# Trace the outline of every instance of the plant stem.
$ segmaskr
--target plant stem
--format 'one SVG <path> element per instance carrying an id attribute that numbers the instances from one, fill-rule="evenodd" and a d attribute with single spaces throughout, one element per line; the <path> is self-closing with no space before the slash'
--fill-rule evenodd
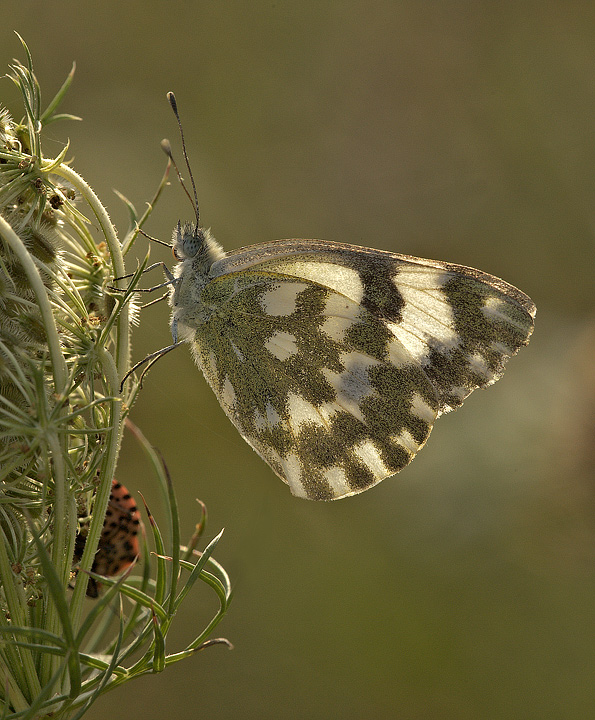
<path id="1" fill-rule="evenodd" d="M 65 360 L 62 353 L 59 336 L 46 289 L 30 254 L 22 241 L 5 219 L 0 216 L 0 234 L 18 258 L 26 273 L 37 300 L 45 328 L 52 367 L 55 391 L 58 394 L 63 394 L 67 380 L 67 369 Z"/>

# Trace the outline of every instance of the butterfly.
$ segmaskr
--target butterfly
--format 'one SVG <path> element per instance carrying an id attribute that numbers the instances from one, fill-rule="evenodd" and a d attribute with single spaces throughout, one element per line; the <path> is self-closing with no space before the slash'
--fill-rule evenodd
<path id="1" fill-rule="evenodd" d="M 125 486 L 113 479 L 110 496 L 96 555 L 91 569 L 93 573 L 109 577 L 121 574 L 130 567 L 140 554 L 138 533 L 142 526 L 139 511 L 133 498 Z M 82 556 L 86 541 L 86 527 L 85 532 L 78 532 L 75 541 L 75 562 L 79 562 Z M 98 597 L 101 586 L 99 582 L 91 577 L 88 582 L 87 595 L 92 598 Z"/>
<path id="2" fill-rule="evenodd" d="M 332 500 L 360 493 L 403 469 L 426 443 L 437 416 L 458 407 L 474 389 L 489 386 L 501 376 L 506 360 L 527 343 L 534 327 L 535 306 L 526 294 L 496 277 L 468 267 L 329 241 L 292 239 L 260 244 L 225 253 L 208 230 L 200 226 L 192 172 L 196 222 L 174 228 L 172 246 L 178 264 L 168 276 L 173 344 L 166 351 L 185 341 L 227 415 L 246 441 L 297 496 L 317 500 Z M 168 96 L 179 122 L 175 98 Z"/>

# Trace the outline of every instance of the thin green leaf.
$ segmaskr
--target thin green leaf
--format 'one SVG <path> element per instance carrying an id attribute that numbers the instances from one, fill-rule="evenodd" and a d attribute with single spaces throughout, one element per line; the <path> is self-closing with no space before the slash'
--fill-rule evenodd
<path id="1" fill-rule="evenodd" d="M 169 470 L 161 453 L 158 453 L 165 473 L 168 493 L 168 508 L 171 520 L 171 544 L 172 548 L 171 553 L 171 565 L 170 580 L 169 603 L 168 610 L 172 616 L 175 612 L 175 596 L 180 570 L 180 539 L 179 516 L 176 494 Z"/>
<path id="2" fill-rule="evenodd" d="M 187 569 L 191 570 L 189 577 L 175 600 L 172 611 L 176 611 L 179 607 L 181 603 L 203 571 L 204 567 L 219 541 L 223 533 L 222 529 L 219 534 L 213 539 L 205 549 L 198 560 L 195 564 L 185 561 L 180 561 L 181 565 Z M 225 588 L 223 592 L 225 597 Z"/>
<path id="3" fill-rule="evenodd" d="M 129 217 L 129 227 L 123 242 L 123 254 L 125 254 L 126 241 L 131 233 L 138 234 L 133 232 L 137 226 L 137 212 L 135 207 L 129 199 L 116 189 L 113 189 L 113 191 L 125 206 L 127 208 Z"/>
<path id="4" fill-rule="evenodd" d="M 183 557 L 184 560 L 189 560 L 206 528 L 208 515 L 206 505 L 199 499 L 195 499 L 201 508 L 201 517 L 195 527 L 195 530 L 186 548 L 183 548 L 184 552 Z"/>
<path id="5" fill-rule="evenodd" d="M 46 124 L 44 125 L 48 125 L 55 121 L 62 120 L 83 121 L 83 118 L 78 116 L 67 113 L 58 113 L 47 120 Z"/>
<path id="6" fill-rule="evenodd" d="M 32 537 L 36 547 L 46 582 L 63 630 L 65 643 L 69 651 L 67 655 L 70 678 L 70 696 L 75 697 L 80 690 L 81 680 L 78 656 L 78 646 L 75 640 L 73 628 L 71 624 L 69 611 L 63 586 L 55 569 L 51 558 L 35 529 L 30 517 L 27 514 L 27 520 Z"/>
<path id="7" fill-rule="evenodd" d="M 70 146 L 69 140 L 65 145 L 57 157 L 53 159 L 49 164 L 44 162 L 43 167 L 44 172 L 51 172 L 57 168 L 63 163 Z"/>
<path id="8" fill-rule="evenodd" d="M 80 647 L 84 638 L 91 628 L 94 623 L 104 612 L 109 606 L 114 598 L 119 592 L 122 586 L 134 568 L 132 564 L 109 588 L 103 596 L 99 597 L 94 605 L 93 609 L 89 612 L 78 631 L 76 639 L 77 646 Z M 104 581 L 102 577 L 93 573 L 87 573 L 91 576 L 98 580 Z"/>
<path id="9" fill-rule="evenodd" d="M 153 625 L 155 644 L 152 667 L 155 673 L 162 672 L 165 668 L 165 639 L 158 622 L 157 617 L 153 614 Z"/>
<path id="10" fill-rule="evenodd" d="M 155 602 L 153 598 L 128 584 L 123 583 L 119 590 L 122 595 L 124 595 L 133 601 L 147 608 L 153 607 L 160 620 L 164 621 L 168 618 L 168 614 L 163 606 Z M 89 571 L 89 575 L 106 585 L 112 585 L 116 582 L 111 578 L 99 575 Z"/>
<path id="11" fill-rule="evenodd" d="M 165 591 L 167 576 L 167 563 L 164 558 L 165 552 L 164 544 L 160 530 L 149 509 L 142 494 L 141 495 L 151 528 L 156 549 L 157 567 L 157 573 L 155 591 L 155 599 L 160 605 L 165 598 Z"/>
<path id="12" fill-rule="evenodd" d="M 42 687 L 39 693 L 34 699 L 28 710 L 23 714 L 15 715 L 23 720 L 32 720 L 39 717 L 39 711 L 47 697 L 54 692 L 61 675 L 64 673 L 64 666 L 60 665 L 48 681 L 44 687 Z M 64 702 L 68 702 L 67 698 Z"/>
<path id="13" fill-rule="evenodd" d="M 62 101 L 72 82 L 76 68 L 76 63 L 73 61 L 73 65 L 64 82 L 42 115 L 40 119 L 42 125 L 48 124 L 63 117 L 69 117 L 66 115 L 54 115 L 55 111 Z"/>
<path id="14" fill-rule="evenodd" d="M 129 229 L 123 241 L 123 255 L 127 254 L 138 234 L 138 228 L 142 227 L 151 214 L 164 189 L 169 183 L 168 178 L 172 162 L 168 159 L 166 168 L 155 193 L 151 201 L 147 203 L 147 208 L 136 224 Z M 126 199 L 118 193 L 119 196 L 127 203 Z"/>
<path id="15" fill-rule="evenodd" d="M 42 628 L 30 627 L 18 627 L 12 625 L 8 626 L 0 627 L 0 634 L 13 635 L 11 634 L 35 637 L 39 637 L 55 644 L 59 647 L 65 649 L 67 646 L 63 638 Z"/>
<path id="16" fill-rule="evenodd" d="M 116 645 L 112 654 L 110 662 L 103 674 L 101 681 L 94 692 L 80 710 L 71 720 L 79 720 L 100 695 L 104 690 L 108 683 L 113 672 L 118 664 L 118 659 L 122 643 L 124 626 L 123 621 L 123 612 L 122 601 L 120 597 L 120 618 L 118 636 L 116 641 Z"/>

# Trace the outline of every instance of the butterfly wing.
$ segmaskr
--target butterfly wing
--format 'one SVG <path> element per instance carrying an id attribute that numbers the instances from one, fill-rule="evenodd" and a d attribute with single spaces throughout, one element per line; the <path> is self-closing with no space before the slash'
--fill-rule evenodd
<path id="1" fill-rule="evenodd" d="M 425 443 L 439 408 L 435 390 L 422 369 L 380 318 L 346 296 L 310 280 L 272 272 L 246 271 L 218 276 L 206 285 L 201 300 L 212 312 L 209 321 L 197 327 L 192 344 L 194 355 L 228 416 L 249 443 L 298 496 L 327 500 L 358 493 L 402 469 Z"/>
<path id="2" fill-rule="evenodd" d="M 316 240 L 284 240 L 233 251 L 213 265 L 212 276 L 251 270 L 278 272 L 318 282 L 348 297 L 380 320 L 422 368 L 438 393 L 441 413 L 458 407 L 475 388 L 487 386 L 500 378 L 506 361 L 527 343 L 532 332 L 536 309 L 530 298 L 515 287 L 496 277 L 468 267 L 349 245 Z"/>

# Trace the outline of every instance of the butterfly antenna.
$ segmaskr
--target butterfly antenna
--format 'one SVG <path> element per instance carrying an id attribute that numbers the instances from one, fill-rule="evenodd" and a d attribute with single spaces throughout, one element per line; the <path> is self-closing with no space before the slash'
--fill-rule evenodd
<path id="1" fill-rule="evenodd" d="M 168 92 L 167 97 L 177 120 L 178 125 L 181 138 L 183 153 L 194 193 L 194 205 L 197 223 L 197 229 L 199 226 L 199 210 L 197 194 L 195 183 L 191 169 L 185 143 L 185 139 L 175 96 L 173 92 Z M 170 157 L 179 176 L 180 174 L 171 154 L 171 146 L 170 148 L 169 157 Z M 185 192 L 189 195 L 188 191 Z"/>
<path id="2" fill-rule="evenodd" d="M 197 221 L 197 228 L 199 224 L 199 219 L 198 208 L 188 190 L 185 184 L 172 153 L 171 145 L 169 139 L 163 139 L 161 142 L 161 147 L 162 149 L 168 157 L 171 164 L 173 164 L 177 174 L 179 182 L 190 201 L 193 207 Z"/>

